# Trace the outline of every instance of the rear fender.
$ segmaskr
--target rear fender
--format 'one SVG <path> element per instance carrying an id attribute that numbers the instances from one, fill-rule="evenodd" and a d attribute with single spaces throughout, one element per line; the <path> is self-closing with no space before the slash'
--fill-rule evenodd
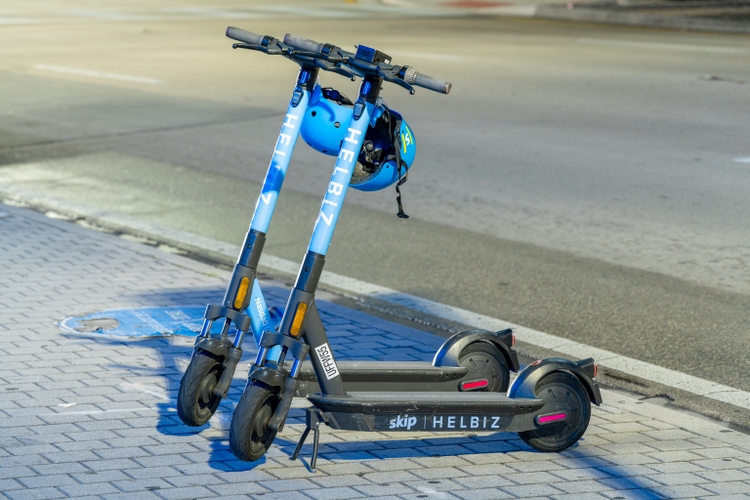
<path id="1" fill-rule="evenodd" d="M 536 398 L 535 389 L 540 380 L 545 376 L 554 372 L 563 372 L 571 374 L 578 378 L 586 389 L 592 402 L 597 405 L 601 404 L 602 398 L 598 383 L 594 378 L 594 370 L 595 362 L 592 357 L 575 362 L 561 358 L 548 358 L 536 361 L 523 369 L 509 387 L 507 395 L 511 398 Z"/>
<path id="2" fill-rule="evenodd" d="M 432 365 L 437 367 L 444 366 L 450 366 L 457 367 L 461 366 L 458 361 L 461 351 L 471 344 L 479 341 L 488 343 L 496 347 L 503 355 L 508 365 L 513 372 L 519 371 L 519 364 L 517 354 L 512 348 L 512 330 L 508 329 L 496 332 L 479 329 L 471 329 L 455 334 L 445 341 L 435 355 Z"/>

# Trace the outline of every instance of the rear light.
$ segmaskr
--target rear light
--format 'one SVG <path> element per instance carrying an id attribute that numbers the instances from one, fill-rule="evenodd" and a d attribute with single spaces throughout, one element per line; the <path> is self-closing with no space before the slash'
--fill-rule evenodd
<path id="1" fill-rule="evenodd" d="M 460 384 L 460 390 L 465 391 L 488 388 L 489 384 L 489 380 L 485 379 L 479 379 L 481 380 L 470 381 L 464 382 Z"/>
<path id="2" fill-rule="evenodd" d="M 567 414 L 563 412 L 558 413 L 550 414 L 543 415 L 536 416 L 536 423 L 540 425 L 549 424 L 562 421 L 567 419 Z"/>

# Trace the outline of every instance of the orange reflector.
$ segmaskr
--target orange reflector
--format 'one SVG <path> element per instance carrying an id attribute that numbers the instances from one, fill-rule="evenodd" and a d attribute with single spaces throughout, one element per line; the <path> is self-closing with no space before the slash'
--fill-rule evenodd
<path id="1" fill-rule="evenodd" d="M 303 302 L 300 302 L 297 307 L 293 321 L 290 329 L 290 333 L 293 337 L 297 337 L 300 333 L 302 325 L 305 315 L 307 308 L 307 304 Z"/>
<path id="2" fill-rule="evenodd" d="M 235 297 L 234 304 L 234 308 L 238 310 L 242 309 L 246 298 L 250 282 L 249 277 L 243 277 L 240 282 L 237 293 Z"/>

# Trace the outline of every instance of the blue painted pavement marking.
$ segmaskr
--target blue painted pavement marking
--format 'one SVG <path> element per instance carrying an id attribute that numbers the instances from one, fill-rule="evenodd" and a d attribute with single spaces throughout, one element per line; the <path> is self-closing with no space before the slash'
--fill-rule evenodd
<path id="1" fill-rule="evenodd" d="M 107 310 L 79 317 L 67 317 L 58 324 L 65 331 L 71 333 L 134 338 L 173 335 L 194 336 L 200 331 L 206 306 L 177 306 L 175 307 L 151 307 Z"/>

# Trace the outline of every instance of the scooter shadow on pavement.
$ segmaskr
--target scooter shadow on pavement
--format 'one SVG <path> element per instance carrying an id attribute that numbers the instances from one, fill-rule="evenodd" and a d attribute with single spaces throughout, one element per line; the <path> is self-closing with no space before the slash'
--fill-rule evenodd
<path id="1" fill-rule="evenodd" d="M 501 432 L 493 434 L 436 438 L 426 437 L 419 439 L 391 439 L 371 441 L 353 441 L 330 443 L 321 442 L 316 469 L 325 473 L 327 465 L 333 465 L 348 461 L 365 461 L 394 459 L 454 457 L 476 454 L 503 454 L 522 452 L 537 455 L 542 453 L 527 447 L 515 433 Z M 653 484 L 631 475 L 627 466 L 619 467 L 593 455 L 590 451 L 576 443 L 568 449 L 553 455 L 547 455 L 552 460 L 568 460 L 571 471 L 577 469 L 575 481 L 597 481 L 612 488 L 610 493 L 621 492 L 623 494 L 610 497 L 616 499 L 661 500 L 665 496 L 650 490 Z M 290 455 L 295 449 L 295 443 L 278 437 L 275 445 Z M 299 457 L 309 472 L 313 472 L 307 458 L 311 452 L 311 445 L 304 445 Z M 456 469 L 460 469 L 461 465 L 453 465 Z M 497 466 L 507 465 L 505 461 Z"/>

